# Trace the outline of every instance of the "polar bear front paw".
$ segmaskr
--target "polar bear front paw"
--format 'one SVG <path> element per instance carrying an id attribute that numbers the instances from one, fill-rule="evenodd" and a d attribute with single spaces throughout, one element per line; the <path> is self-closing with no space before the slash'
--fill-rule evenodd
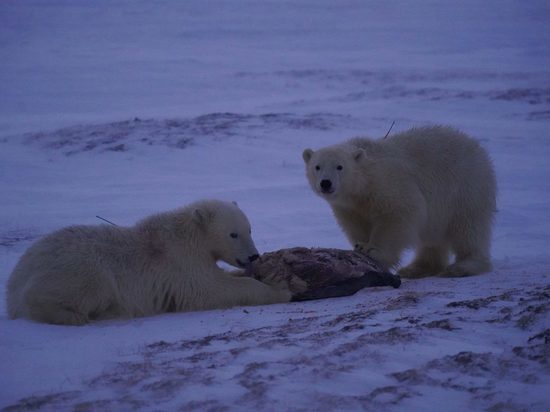
<path id="1" fill-rule="evenodd" d="M 378 248 L 368 244 L 369 243 L 356 243 L 354 247 L 354 251 L 360 253 L 367 255 L 372 258 L 376 260 L 382 260 L 383 258 L 383 252 Z"/>
<path id="2" fill-rule="evenodd" d="M 367 243 L 359 242 L 354 245 L 354 251 L 372 256 L 370 254 L 374 252 L 376 248 L 372 247 Z"/>
<path id="3" fill-rule="evenodd" d="M 289 290 L 292 292 L 302 292 L 306 290 L 308 286 L 307 283 L 298 277 L 290 274 L 284 275 L 280 275 L 282 274 L 276 271 L 261 278 L 260 281 L 277 289 L 282 290 Z"/>
<path id="4" fill-rule="evenodd" d="M 272 286 L 271 285 L 272 293 L 272 298 L 273 298 L 270 303 L 283 303 L 290 302 L 293 296 L 293 293 L 288 289 L 283 289 Z"/>
<path id="5" fill-rule="evenodd" d="M 415 265 L 410 265 L 399 269 L 397 273 L 402 277 L 407 278 L 415 279 L 420 278 L 431 276 L 434 274 L 425 268 Z"/>
<path id="6" fill-rule="evenodd" d="M 354 247 L 354 251 L 364 254 L 372 258 L 378 263 L 387 271 L 395 265 L 395 259 L 389 259 L 386 253 L 382 250 L 367 243 L 356 243 Z"/>
<path id="7" fill-rule="evenodd" d="M 490 271 L 492 268 L 490 261 L 483 259 L 467 259 L 458 261 L 446 267 L 444 271 L 438 275 L 444 277 L 462 277 L 474 275 Z"/>

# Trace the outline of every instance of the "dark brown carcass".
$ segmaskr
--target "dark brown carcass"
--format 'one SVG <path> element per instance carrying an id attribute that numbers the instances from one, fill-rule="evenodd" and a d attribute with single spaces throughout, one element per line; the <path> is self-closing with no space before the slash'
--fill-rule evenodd
<path id="1" fill-rule="evenodd" d="M 366 255 L 355 251 L 325 248 L 314 248 L 297 247 L 266 253 L 252 263 L 247 272 L 248 275 L 268 284 L 286 284 L 293 294 L 293 301 L 308 300 L 351 295 L 365 287 L 385 286 L 400 287 L 401 281 L 399 277 L 383 271 L 382 267 L 375 261 Z"/>

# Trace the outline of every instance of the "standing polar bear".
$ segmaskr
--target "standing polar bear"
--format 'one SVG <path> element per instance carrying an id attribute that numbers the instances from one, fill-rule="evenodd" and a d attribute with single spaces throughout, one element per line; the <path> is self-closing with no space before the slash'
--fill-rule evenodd
<path id="1" fill-rule="evenodd" d="M 8 281 L 7 294 L 8 313 L 11 318 L 25 317 L 38 321 L 56 324 L 79 325 L 95 320 L 117 317 L 138 317 L 168 312 L 215 309 L 241 305 L 258 305 L 289 301 L 292 295 L 288 290 L 276 288 L 247 277 L 235 277 L 219 268 L 215 262 L 220 260 L 242 268 L 259 256 L 251 237 L 250 223 L 236 204 L 214 200 L 198 202 L 177 210 L 150 216 L 133 227 L 125 228 L 108 225 L 68 227 L 48 235 L 31 246 L 21 258 Z"/>
<path id="2" fill-rule="evenodd" d="M 338 222 L 351 243 L 389 268 L 398 265 L 401 253 L 405 248 L 416 247 L 416 255 L 413 262 L 398 272 L 405 277 L 419 277 L 432 275 L 463 276 L 485 272 L 491 270 L 490 249 L 492 224 L 496 206 L 496 177 L 487 152 L 474 140 L 451 127 L 433 126 L 412 129 L 381 140 L 354 138 L 343 143 L 314 151 L 307 148 L 303 153 L 308 179 L 313 191 L 328 201 Z M 451 250 L 455 256 L 454 264 L 447 264 Z"/>

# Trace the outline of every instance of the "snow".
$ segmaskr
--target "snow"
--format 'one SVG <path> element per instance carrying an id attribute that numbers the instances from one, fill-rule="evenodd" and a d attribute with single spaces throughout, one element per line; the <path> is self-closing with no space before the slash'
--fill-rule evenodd
<path id="1" fill-rule="evenodd" d="M 60 327 L 7 318 L 4 299 L 0 305 L 0 406 L 10 410 L 242 409 L 285 410 L 410 410 L 439 409 L 549 410 L 550 225 L 550 177 L 548 127 L 550 119 L 550 7 L 546 1 L 380 2 L 341 1 L 257 2 L 97 1 L 91 2 L 49 1 L 3 1 L 0 10 L 0 295 L 18 258 L 33 241 L 52 230 L 72 224 L 96 224 L 98 215 L 125 226 L 145 216 L 202 198 L 235 199 L 250 218 L 257 247 L 263 252 L 291 246 L 349 247 L 325 203 L 311 192 L 305 180 L 301 152 L 305 147 L 320 147 L 356 135 L 383 136 L 395 119 L 393 132 L 428 123 L 452 124 L 479 139 L 494 159 L 499 185 L 498 211 L 493 244 L 494 272 L 471 278 L 404 281 L 401 289 L 367 289 L 347 298 L 93 323 L 82 328 Z"/>

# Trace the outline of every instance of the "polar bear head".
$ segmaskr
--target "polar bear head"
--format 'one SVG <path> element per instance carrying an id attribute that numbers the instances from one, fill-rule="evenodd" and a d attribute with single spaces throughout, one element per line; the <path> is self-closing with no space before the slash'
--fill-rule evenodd
<path id="1" fill-rule="evenodd" d="M 221 260 L 231 265 L 243 268 L 249 265 L 253 260 L 257 259 L 259 255 L 251 236 L 251 226 L 246 216 L 240 209 L 235 202 L 227 202 L 216 200 L 202 201 L 193 207 L 193 220 L 198 224 L 206 238 L 206 244 L 209 245 L 210 251 L 213 257 L 216 261 Z"/>
<path id="2" fill-rule="evenodd" d="M 352 192 L 356 183 L 353 175 L 356 171 L 358 162 L 363 158 L 365 153 L 363 149 L 347 150 L 342 147 L 334 146 L 314 151 L 311 149 L 305 149 L 303 153 L 303 158 L 306 165 L 306 174 L 312 189 L 317 194 L 329 202 L 337 200 L 341 194 Z"/>

